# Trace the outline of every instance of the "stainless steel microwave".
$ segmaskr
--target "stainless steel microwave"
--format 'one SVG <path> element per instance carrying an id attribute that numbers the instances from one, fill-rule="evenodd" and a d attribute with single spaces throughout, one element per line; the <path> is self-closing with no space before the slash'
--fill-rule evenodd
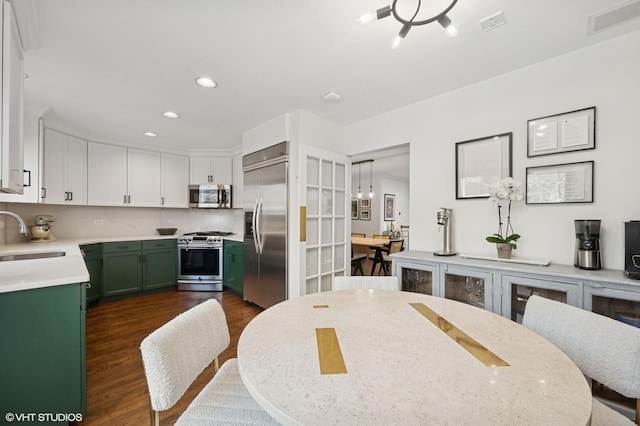
<path id="1" fill-rule="evenodd" d="M 197 208 L 231 208 L 232 204 L 231 191 L 231 185 L 199 184 L 201 185 L 189 185 L 189 201 L 190 207 Z"/>

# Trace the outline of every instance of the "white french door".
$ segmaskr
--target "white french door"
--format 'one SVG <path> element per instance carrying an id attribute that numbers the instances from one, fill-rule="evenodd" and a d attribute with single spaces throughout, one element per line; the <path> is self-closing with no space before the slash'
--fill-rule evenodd
<path id="1" fill-rule="evenodd" d="M 348 268 L 350 264 L 350 210 L 351 162 L 349 157 L 307 145 L 301 146 L 300 159 L 300 205 L 306 206 L 306 240 L 301 242 L 301 279 L 305 281 L 304 291 L 308 294 L 331 290 L 333 276 L 348 275 Z"/>

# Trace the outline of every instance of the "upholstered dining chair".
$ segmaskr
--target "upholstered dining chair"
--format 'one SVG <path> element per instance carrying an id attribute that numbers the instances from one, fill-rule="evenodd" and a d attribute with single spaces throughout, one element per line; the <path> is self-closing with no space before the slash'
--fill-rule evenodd
<path id="1" fill-rule="evenodd" d="M 400 291 L 400 282 L 398 278 L 394 276 L 333 276 L 332 290 L 363 289 L 369 289 L 392 290 Z"/>
<path id="2" fill-rule="evenodd" d="M 211 424 L 232 424 L 241 425 L 254 424 L 277 425 L 278 423 L 261 408 L 246 389 L 238 372 L 237 359 L 233 358 L 228 360 L 219 368 L 218 355 L 229 346 L 230 337 L 223 309 L 215 299 L 209 299 L 176 317 L 147 336 L 142 342 L 140 347 L 150 396 L 151 425 L 159 425 L 159 413 L 174 406 L 197 377 L 213 361 L 215 373 L 214 377 L 195 398 L 175 424 L 180 425 Z"/>
<path id="3" fill-rule="evenodd" d="M 636 399 L 636 422 L 640 423 L 640 367 L 640 329 L 604 316 L 566 304 L 534 295 L 527 300 L 522 324 L 544 337 L 564 352 L 580 369 L 582 373 L 627 397 Z M 591 425 L 635 425 L 631 420 L 594 398 Z"/>

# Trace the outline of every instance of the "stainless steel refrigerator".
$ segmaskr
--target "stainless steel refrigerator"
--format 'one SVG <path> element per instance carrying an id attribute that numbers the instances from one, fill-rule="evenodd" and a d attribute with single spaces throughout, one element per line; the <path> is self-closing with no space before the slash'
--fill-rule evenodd
<path id="1" fill-rule="evenodd" d="M 244 242 L 244 272 L 243 295 L 245 300 L 264 308 L 271 306 L 287 299 L 288 278 L 287 273 L 287 234 L 289 142 L 281 143 L 247 155 L 243 156 L 244 186 L 244 219 L 245 223 Z"/>

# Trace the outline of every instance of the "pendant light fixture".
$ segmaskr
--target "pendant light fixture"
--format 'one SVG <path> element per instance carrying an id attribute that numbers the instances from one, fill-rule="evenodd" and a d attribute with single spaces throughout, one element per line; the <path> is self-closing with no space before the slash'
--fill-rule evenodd
<path id="1" fill-rule="evenodd" d="M 359 200 L 360 199 L 362 198 L 361 183 L 361 163 L 358 163 L 359 172 L 358 173 L 358 192 L 357 196 Z"/>
<path id="2" fill-rule="evenodd" d="M 401 17 L 397 10 L 397 6 L 398 0 L 393 0 L 391 5 L 377 9 L 375 13 L 369 13 L 362 16 L 357 20 L 364 25 L 376 20 L 382 19 L 392 15 L 398 22 L 402 24 L 400 31 L 392 40 L 391 47 L 397 49 L 412 27 L 417 26 L 425 25 L 436 21 L 445 29 L 448 36 L 453 37 L 458 36 L 458 31 L 451 21 L 447 14 L 456 4 L 459 0 L 451 0 L 445 9 L 433 16 L 427 19 L 415 20 L 419 14 L 422 4 L 421 0 L 417 0 L 417 6 L 413 15 L 408 19 Z"/>
<path id="3" fill-rule="evenodd" d="M 371 200 L 374 196 L 374 193 L 372 183 L 372 166 L 373 160 L 370 160 L 370 184 L 369 197 Z"/>
<path id="4" fill-rule="evenodd" d="M 370 181 L 369 196 L 370 200 L 374 196 L 372 176 L 372 164 L 374 160 L 369 159 L 367 160 L 358 161 L 352 163 L 353 166 L 358 165 L 358 189 L 357 198 L 360 199 L 364 196 L 361 189 L 361 165 L 364 163 L 370 163 Z"/>

